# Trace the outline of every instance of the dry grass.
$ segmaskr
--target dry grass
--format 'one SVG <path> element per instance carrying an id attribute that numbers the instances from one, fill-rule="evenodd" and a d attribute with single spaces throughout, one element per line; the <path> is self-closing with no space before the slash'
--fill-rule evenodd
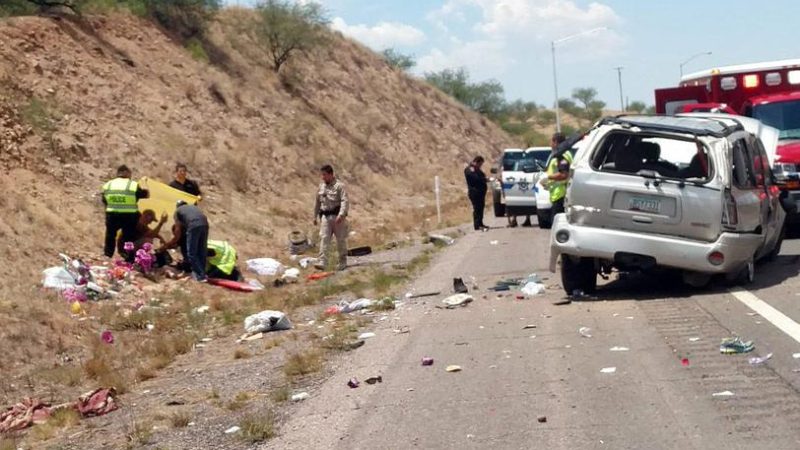
<path id="1" fill-rule="evenodd" d="M 323 361 L 321 352 L 315 349 L 310 349 L 303 351 L 289 354 L 283 367 L 285 375 L 291 378 L 302 376 L 318 372 L 322 367 L 322 363 Z"/>
<path id="2" fill-rule="evenodd" d="M 254 414 L 249 414 L 243 417 L 239 424 L 241 428 L 241 437 L 248 442 L 253 443 L 261 442 L 273 438 L 276 434 L 275 415 L 269 410 L 263 410 Z"/>
<path id="3" fill-rule="evenodd" d="M 225 408 L 231 411 L 236 411 L 240 410 L 245 407 L 251 398 L 250 394 L 246 392 L 239 392 L 232 400 L 225 404 Z"/>
<path id="4" fill-rule="evenodd" d="M 60 430 L 77 426 L 80 422 L 80 416 L 78 412 L 72 409 L 61 409 L 53 413 L 46 423 L 33 426 L 30 434 L 32 439 L 36 441 L 43 441 L 51 439 L 57 435 Z"/>
<path id="5" fill-rule="evenodd" d="M 130 425 L 128 426 L 125 435 L 129 447 L 139 447 L 147 445 L 151 443 L 152 435 L 152 423 L 148 421 L 135 421 Z"/>
<path id="6" fill-rule="evenodd" d="M 84 378 L 84 372 L 83 367 L 71 365 L 63 365 L 40 372 L 42 378 L 57 385 L 72 387 L 79 386 L 82 382 Z"/>
<path id="7" fill-rule="evenodd" d="M 276 389 L 275 389 L 270 392 L 270 398 L 273 403 L 281 403 L 285 402 L 289 400 L 291 396 L 291 389 L 287 386 L 282 386 Z"/>
<path id="8" fill-rule="evenodd" d="M 170 425 L 174 428 L 186 428 L 191 421 L 191 413 L 187 410 L 182 411 L 178 411 L 170 415 L 169 419 Z"/>
<path id="9" fill-rule="evenodd" d="M 236 349 L 233 354 L 233 358 L 237 360 L 240 359 L 246 359 L 251 357 L 252 355 L 248 350 L 244 349 Z"/>

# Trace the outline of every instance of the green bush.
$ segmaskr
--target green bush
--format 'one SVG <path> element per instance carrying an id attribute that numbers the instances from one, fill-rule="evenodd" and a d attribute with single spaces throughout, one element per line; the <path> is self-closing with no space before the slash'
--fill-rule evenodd
<path id="1" fill-rule="evenodd" d="M 414 60 L 412 56 L 402 54 L 394 49 L 389 48 L 380 53 L 381 55 L 388 64 L 393 67 L 403 71 L 407 71 L 416 65 L 416 61 Z"/>
<path id="2" fill-rule="evenodd" d="M 0 17 L 31 15 L 35 14 L 37 10 L 36 6 L 26 0 L 3 0 L 0 4 Z"/>
<path id="3" fill-rule="evenodd" d="M 138 0 L 143 4 L 146 14 L 154 19 L 165 29 L 185 39 L 202 35 L 205 31 L 208 22 L 221 5 L 221 0 L 173 0 L 169 1 L 159 0 Z"/>
<path id="4" fill-rule="evenodd" d="M 198 39 L 193 37 L 188 40 L 186 44 L 186 48 L 195 60 L 207 63 L 209 62 L 209 57 L 204 48 L 202 43 Z"/>

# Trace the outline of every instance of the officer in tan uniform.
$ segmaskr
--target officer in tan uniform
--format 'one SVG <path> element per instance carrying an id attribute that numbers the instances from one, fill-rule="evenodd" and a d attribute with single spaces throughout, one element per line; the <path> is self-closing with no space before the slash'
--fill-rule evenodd
<path id="1" fill-rule="evenodd" d="M 316 197 L 314 212 L 314 225 L 320 220 L 320 251 L 319 262 L 315 267 L 323 271 L 327 266 L 328 255 L 332 238 L 335 234 L 337 242 L 338 260 L 337 270 L 345 270 L 347 262 L 347 236 L 348 232 L 347 217 L 349 206 L 348 198 L 343 184 L 336 179 L 331 165 L 325 165 L 320 169 L 322 182 L 319 187 Z"/>

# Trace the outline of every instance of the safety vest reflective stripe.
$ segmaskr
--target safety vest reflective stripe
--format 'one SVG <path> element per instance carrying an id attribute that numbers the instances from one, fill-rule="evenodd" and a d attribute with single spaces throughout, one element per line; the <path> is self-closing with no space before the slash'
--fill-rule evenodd
<path id="1" fill-rule="evenodd" d="M 230 275 L 234 270 L 237 258 L 236 250 L 231 245 L 224 241 L 208 240 L 207 243 L 207 248 L 214 251 L 215 255 L 208 258 L 208 265 L 215 267 L 225 274 Z"/>
<path id="2" fill-rule="evenodd" d="M 103 187 L 103 193 L 106 203 L 106 212 L 117 213 L 133 213 L 138 212 L 136 193 L 138 189 L 138 183 L 126 178 L 116 178 L 107 182 Z"/>

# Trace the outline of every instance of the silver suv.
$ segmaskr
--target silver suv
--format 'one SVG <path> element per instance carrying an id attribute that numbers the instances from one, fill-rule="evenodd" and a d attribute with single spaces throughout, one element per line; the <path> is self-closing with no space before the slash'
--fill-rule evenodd
<path id="1" fill-rule="evenodd" d="M 563 286 L 569 295 L 578 290 L 589 292 L 595 290 L 598 273 L 609 274 L 612 270 L 639 271 L 663 267 L 683 270 L 685 282 L 695 286 L 705 286 L 713 274 L 725 274 L 731 281 L 752 282 L 755 275 L 755 261 L 778 254 L 783 237 L 784 211 L 770 166 L 773 159 L 775 130 L 752 119 L 718 114 L 694 116 L 626 116 L 604 119 L 590 132 L 585 149 L 574 162 L 566 202 L 566 212 L 557 216 L 552 228 L 550 269 L 554 272 L 560 255 Z"/>

